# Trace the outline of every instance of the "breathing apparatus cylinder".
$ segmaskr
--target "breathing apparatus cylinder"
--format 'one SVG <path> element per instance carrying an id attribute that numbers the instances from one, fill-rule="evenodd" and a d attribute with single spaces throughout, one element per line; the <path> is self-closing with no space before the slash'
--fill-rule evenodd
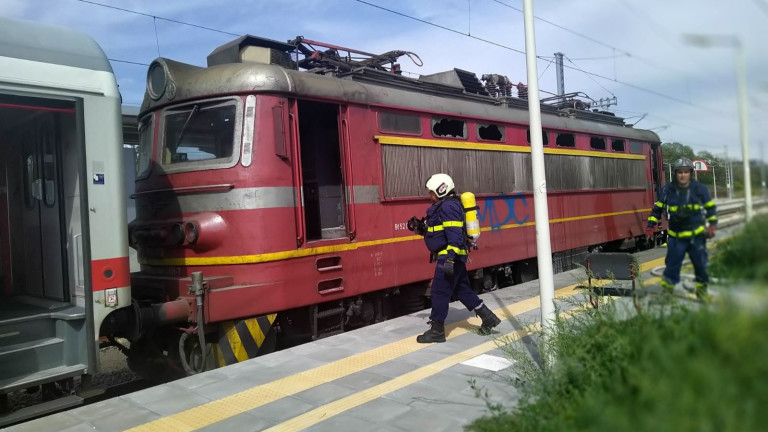
<path id="1" fill-rule="evenodd" d="M 465 214 L 465 225 L 467 234 L 473 242 L 477 241 L 481 233 L 479 222 L 477 216 L 478 207 L 477 207 L 474 194 L 470 192 L 465 192 L 461 194 L 460 198 Z"/>

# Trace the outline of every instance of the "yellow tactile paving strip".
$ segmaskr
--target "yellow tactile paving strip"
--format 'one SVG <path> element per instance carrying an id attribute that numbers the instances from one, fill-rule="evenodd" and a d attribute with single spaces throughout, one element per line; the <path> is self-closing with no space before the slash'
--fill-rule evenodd
<path id="1" fill-rule="evenodd" d="M 169 416 L 128 429 L 132 432 L 162 432 L 191 431 L 205 427 L 264 405 L 386 362 L 394 358 L 400 357 L 431 345 L 418 344 L 412 336 L 343 359 L 236 393 Z M 473 348 L 449 357 L 444 360 L 411 372 L 367 390 L 349 396 L 340 400 L 359 398 L 364 402 L 378 391 L 383 391 L 387 385 L 407 385 L 446 368 L 450 366 L 452 359 L 467 355 L 468 359 L 497 347 L 493 341 L 488 341 Z M 537 296 L 496 309 L 495 313 L 509 317 L 539 309 L 541 299 Z M 480 318 L 473 317 L 468 319 L 446 326 L 447 339 L 452 339 L 475 329 L 480 325 Z M 555 292 L 557 298 L 568 297 L 576 294 L 577 283 L 560 289 Z M 660 258 L 641 265 L 641 271 L 646 271 L 663 263 L 664 258 Z M 509 337 L 522 337 L 514 331 Z M 432 373 L 427 372 L 440 367 Z"/>
<path id="2" fill-rule="evenodd" d="M 425 366 L 378 385 L 324 405 L 267 429 L 263 432 L 278 432 L 299 431 L 384 395 L 391 393 L 442 371 L 450 367 L 478 356 L 499 347 L 497 340 L 490 340 L 479 345 Z M 498 339 L 508 343 L 516 341 L 540 329 L 540 323 L 535 323 L 526 328 L 502 335 Z M 587 304 L 565 312 L 562 316 L 567 318 L 591 305 Z"/>
<path id="3" fill-rule="evenodd" d="M 299 431 L 360 405 L 424 379 L 457 364 L 475 357 L 498 347 L 495 341 L 491 340 L 469 349 L 450 356 L 383 383 L 327 404 L 305 413 L 265 430 L 265 432 L 274 432 Z M 528 331 L 520 330 L 501 336 L 510 342 L 515 341 L 527 335 Z M 530 326 L 529 331 L 536 331 L 540 328 L 538 323 Z"/>

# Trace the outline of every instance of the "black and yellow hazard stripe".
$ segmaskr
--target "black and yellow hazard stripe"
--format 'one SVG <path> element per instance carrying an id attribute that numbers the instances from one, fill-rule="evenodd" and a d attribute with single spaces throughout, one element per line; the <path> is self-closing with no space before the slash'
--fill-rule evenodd
<path id="1" fill-rule="evenodd" d="M 248 319 L 224 322 L 220 327 L 218 342 L 214 349 L 217 366 L 220 367 L 244 361 L 259 356 L 266 339 L 274 324 L 277 314 L 270 314 Z"/>

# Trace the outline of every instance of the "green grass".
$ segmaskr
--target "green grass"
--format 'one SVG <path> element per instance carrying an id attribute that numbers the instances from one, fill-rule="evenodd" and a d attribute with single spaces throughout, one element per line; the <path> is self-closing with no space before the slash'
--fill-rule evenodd
<path id="1" fill-rule="evenodd" d="M 521 400 L 514 412 L 490 404 L 491 414 L 474 422 L 467 429 L 480 432 L 503 431 L 561 431 L 582 430 L 605 431 L 762 431 L 768 423 L 768 313 L 745 313 L 730 305 L 721 305 L 715 310 L 703 308 L 691 310 L 673 306 L 662 308 L 655 314 L 644 313 L 627 320 L 618 319 L 613 308 L 603 306 L 597 311 L 589 311 L 572 319 L 558 321 L 556 334 L 547 345 L 556 359 L 552 367 L 541 368 L 524 352 L 510 348 L 509 355 L 517 361 L 518 387 L 522 394 Z"/>
<path id="2" fill-rule="evenodd" d="M 757 216 L 736 235 L 719 243 L 711 259 L 710 272 L 715 277 L 733 280 L 744 280 L 755 281 L 763 287 L 768 286 L 768 216 Z"/>
<path id="3" fill-rule="evenodd" d="M 547 343 L 539 343 L 537 349 L 542 357 L 556 359 L 549 364 L 536 361 L 528 351 L 508 341 L 499 342 L 510 358 L 516 361 L 513 383 L 522 394 L 519 402 L 513 410 L 489 402 L 490 396 L 476 388 L 478 395 L 486 401 L 490 414 L 469 425 L 466 429 L 479 432 L 514 431 L 768 431 L 768 310 L 765 297 L 750 302 L 750 308 L 736 306 L 726 296 L 722 301 L 710 307 L 685 307 L 668 298 L 638 314 L 628 314 L 611 302 L 603 303 L 599 309 L 589 309 L 568 319 L 559 316 L 552 336 Z M 720 243 L 712 257 L 711 274 L 725 280 L 756 281 L 758 286 L 768 286 L 768 217 L 757 217 L 738 234 Z"/>

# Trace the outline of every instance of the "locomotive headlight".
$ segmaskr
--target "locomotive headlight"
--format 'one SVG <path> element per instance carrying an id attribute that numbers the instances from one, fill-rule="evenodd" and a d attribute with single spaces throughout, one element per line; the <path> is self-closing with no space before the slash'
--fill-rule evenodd
<path id="1" fill-rule="evenodd" d="M 157 61 L 153 61 L 149 68 L 147 75 L 147 90 L 150 96 L 153 100 L 157 100 L 161 98 L 165 92 L 168 81 L 168 77 L 167 72 L 163 64 Z"/>
<path id="2" fill-rule="evenodd" d="M 194 244 L 197 240 L 199 236 L 199 229 L 196 223 L 191 222 L 185 223 L 185 236 L 186 242 L 190 244 Z"/>

